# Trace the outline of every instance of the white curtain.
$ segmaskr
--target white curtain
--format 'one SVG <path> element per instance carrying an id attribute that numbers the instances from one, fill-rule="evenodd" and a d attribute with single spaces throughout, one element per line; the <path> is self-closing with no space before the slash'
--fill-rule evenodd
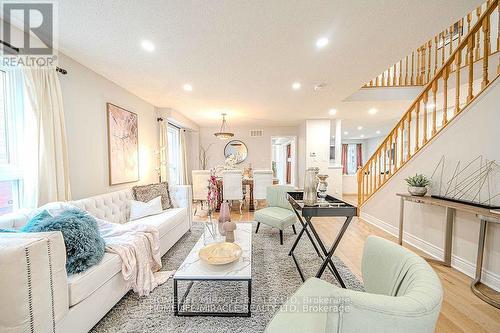
<path id="1" fill-rule="evenodd" d="M 180 133 L 180 137 L 179 141 L 180 145 L 180 151 L 179 149 L 180 155 L 180 185 L 187 185 L 189 184 L 188 173 L 187 150 L 186 135 L 186 130 L 181 128 Z"/>
<path id="2" fill-rule="evenodd" d="M 29 141 L 35 148 L 31 156 L 27 156 L 28 149 L 22 158 L 31 159 L 29 166 L 31 175 L 31 186 L 35 189 L 36 201 L 37 206 L 54 201 L 64 201 L 71 200 L 66 136 L 64 117 L 62 94 L 59 79 L 54 68 L 23 68 L 26 97 L 29 103 L 25 103 L 25 110 L 35 118 L 31 128 L 25 126 L 25 133 L 31 137 Z M 23 192 L 29 192 L 28 188 Z M 28 180 L 30 175 L 26 175 Z"/>
<path id="3" fill-rule="evenodd" d="M 168 136 L 167 132 L 168 126 L 166 121 L 159 121 L 159 151 L 158 164 L 160 180 L 164 182 L 169 180 L 168 159 Z"/>

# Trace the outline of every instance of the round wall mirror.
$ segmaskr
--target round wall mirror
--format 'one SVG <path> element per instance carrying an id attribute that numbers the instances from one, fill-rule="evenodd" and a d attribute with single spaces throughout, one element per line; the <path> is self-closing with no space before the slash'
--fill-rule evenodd
<path id="1" fill-rule="evenodd" d="M 233 140 L 229 142 L 225 146 L 224 150 L 224 154 L 225 158 L 227 158 L 232 155 L 236 158 L 238 164 L 246 160 L 246 159 L 248 155 L 248 151 L 247 147 L 242 141 L 238 140 Z"/>

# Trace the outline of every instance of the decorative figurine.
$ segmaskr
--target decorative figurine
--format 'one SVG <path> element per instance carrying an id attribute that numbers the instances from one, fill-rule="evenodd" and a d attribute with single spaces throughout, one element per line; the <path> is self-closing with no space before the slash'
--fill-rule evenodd
<path id="1" fill-rule="evenodd" d="M 228 221 L 224 223 L 223 227 L 225 231 L 226 238 L 225 241 L 228 242 L 234 242 L 234 230 L 236 229 L 236 225 L 234 222 Z"/>
<path id="2" fill-rule="evenodd" d="M 326 193 L 328 184 L 326 181 L 326 180 L 328 177 L 328 175 L 320 174 L 318 174 L 317 177 L 319 179 L 318 190 L 319 194 L 318 192 L 319 202 L 320 206 L 323 205 L 327 204 L 326 199 L 325 199 L 327 195 Z"/>

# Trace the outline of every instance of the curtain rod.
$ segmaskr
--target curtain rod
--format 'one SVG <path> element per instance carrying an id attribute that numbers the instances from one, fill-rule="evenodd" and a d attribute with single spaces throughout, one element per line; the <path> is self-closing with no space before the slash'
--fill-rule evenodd
<path id="1" fill-rule="evenodd" d="M 0 44 L 2 44 L 13 50 L 18 53 L 19 53 L 20 49 L 17 47 L 16 47 L 9 43 L 2 40 L 0 40 Z M 66 75 L 68 71 L 60 67 L 56 67 L 56 71 L 64 75 Z"/>

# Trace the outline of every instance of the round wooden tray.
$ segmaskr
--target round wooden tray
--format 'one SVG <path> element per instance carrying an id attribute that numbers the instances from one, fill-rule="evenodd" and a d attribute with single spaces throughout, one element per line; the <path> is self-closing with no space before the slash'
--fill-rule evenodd
<path id="1" fill-rule="evenodd" d="M 242 250 L 240 246 L 234 243 L 225 242 L 221 243 L 216 243 L 210 244 L 206 246 L 199 251 L 199 256 L 201 260 L 209 264 L 214 265 L 222 265 L 234 262 L 240 258 L 242 254 Z"/>

